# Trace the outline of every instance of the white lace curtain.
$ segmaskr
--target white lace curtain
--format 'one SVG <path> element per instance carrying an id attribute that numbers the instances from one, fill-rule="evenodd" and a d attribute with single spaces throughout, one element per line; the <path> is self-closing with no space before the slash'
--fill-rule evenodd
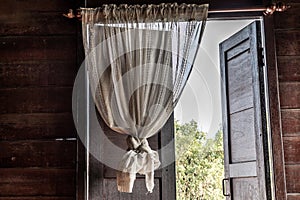
<path id="1" fill-rule="evenodd" d="M 145 5 L 104 5 L 98 8 L 88 8 L 82 9 L 83 40 L 85 49 L 87 66 L 91 91 L 97 108 L 105 123 L 113 130 L 121 134 L 127 134 L 128 151 L 120 162 L 120 172 L 117 176 L 118 190 L 122 192 L 132 192 L 136 173 L 144 174 L 146 179 L 146 186 L 149 192 L 152 192 L 154 185 L 154 170 L 158 168 L 160 164 L 158 153 L 150 148 L 147 139 L 157 133 L 167 121 L 178 101 L 191 71 L 204 29 L 207 16 L 208 5 L 183 4 L 179 5 L 175 4 Z"/>

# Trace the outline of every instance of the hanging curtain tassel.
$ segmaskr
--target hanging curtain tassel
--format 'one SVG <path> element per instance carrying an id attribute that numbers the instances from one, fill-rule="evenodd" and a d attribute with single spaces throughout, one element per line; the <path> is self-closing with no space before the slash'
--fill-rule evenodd
<path id="1" fill-rule="evenodd" d="M 145 181 L 148 192 L 152 193 L 154 186 L 154 170 L 158 168 L 160 165 L 159 157 L 157 152 L 152 150 L 149 145 L 147 139 L 139 139 L 132 136 L 127 136 L 128 151 L 124 156 L 120 165 L 120 169 L 123 170 L 117 173 L 117 179 L 118 191 L 123 192 L 132 193 L 134 182 L 136 178 L 136 173 L 143 175 L 145 175 Z"/>
<path id="2" fill-rule="evenodd" d="M 117 183 L 118 191 L 121 192 L 128 193 L 132 193 L 133 188 L 136 177 L 136 174 L 134 173 L 130 173 L 122 172 L 118 171 L 117 174 Z"/>

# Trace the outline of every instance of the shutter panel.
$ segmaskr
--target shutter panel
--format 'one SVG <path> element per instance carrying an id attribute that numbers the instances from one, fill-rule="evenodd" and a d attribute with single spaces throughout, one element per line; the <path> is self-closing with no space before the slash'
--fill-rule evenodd
<path id="1" fill-rule="evenodd" d="M 126 139 L 127 135 L 122 135 L 113 131 L 107 127 L 97 112 L 89 88 L 87 76 L 82 66 L 78 74 L 74 88 L 73 98 L 76 99 L 73 103 L 73 107 L 74 111 L 73 115 L 77 125 L 77 128 L 80 133 L 79 138 L 83 145 L 79 150 L 83 151 L 78 153 L 77 164 L 78 182 L 78 190 L 80 190 L 77 195 L 78 199 L 109 200 L 124 200 L 128 199 L 135 200 L 150 200 L 154 199 L 173 200 L 176 198 L 175 175 L 175 162 L 167 166 L 166 165 L 170 159 L 175 161 L 174 126 L 174 116 L 172 115 L 160 132 L 149 139 L 149 143 L 152 149 L 160 149 L 160 160 L 164 168 L 155 172 L 155 187 L 151 194 L 148 193 L 145 185 L 145 177 L 137 175 L 132 194 L 118 192 L 116 177 L 116 171 L 100 161 L 106 161 L 110 159 L 114 161 L 120 161 L 123 155 L 115 155 L 116 147 L 112 148 L 112 144 L 126 150 L 127 148 Z M 161 149 L 167 145 L 168 149 Z"/>
<path id="2" fill-rule="evenodd" d="M 261 200 L 267 199 L 266 184 L 266 178 L 264 156 L 263 137 L 266 132 L 263 123 L 265 116 L 264 112 L 263 67 L 261 52 L 261 37 L 260 22 L 256 21 L 249 25 L 220 44 L 220 54 L 222 85 L 223 130 L 224 134 L 224 154 L 225 176 L 223 190 L 228 194 L 227 199 L 244 200 L 254 199 Z"/>

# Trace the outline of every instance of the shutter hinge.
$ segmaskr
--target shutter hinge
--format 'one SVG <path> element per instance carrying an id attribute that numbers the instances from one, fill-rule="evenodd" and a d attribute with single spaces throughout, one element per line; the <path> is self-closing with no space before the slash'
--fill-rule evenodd
<path id="1" fill-rule="evenodd" d="M 265 66 L 264 55 L 264 48 L 262 47 L 260 47 L 258 51 L 258 63 L 259 67 L 261 67 Z"/>

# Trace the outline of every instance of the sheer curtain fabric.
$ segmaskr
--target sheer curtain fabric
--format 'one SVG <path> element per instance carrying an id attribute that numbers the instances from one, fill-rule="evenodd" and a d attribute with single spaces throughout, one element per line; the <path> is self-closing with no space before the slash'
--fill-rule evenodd
<path id="1" fill-rule="evenodd" d="M 175 4 L 145 5 L 104 5 L 98 8 L 88 8 L 82 9 L 83 40 L 86 56 L 85 62 L 88 72 L 91 91 L 96 107 L 106 124 L 113 130 L 121 134 L 127 134 L 128 151 L 120 162 L 120 172 L 117 176 L 118 190 L 122 192 L 132 192 L 136 173 L 145 174 L 147 191 L 152 192 L 154 185 L 154 170 L 158 168 L 160 164 L 158 153 L 150 148 L 146 139 L 159 132 L 170 116 L 176 105 L 191 72 L 204 29 L 207 16 L 208 5 Z"/>

